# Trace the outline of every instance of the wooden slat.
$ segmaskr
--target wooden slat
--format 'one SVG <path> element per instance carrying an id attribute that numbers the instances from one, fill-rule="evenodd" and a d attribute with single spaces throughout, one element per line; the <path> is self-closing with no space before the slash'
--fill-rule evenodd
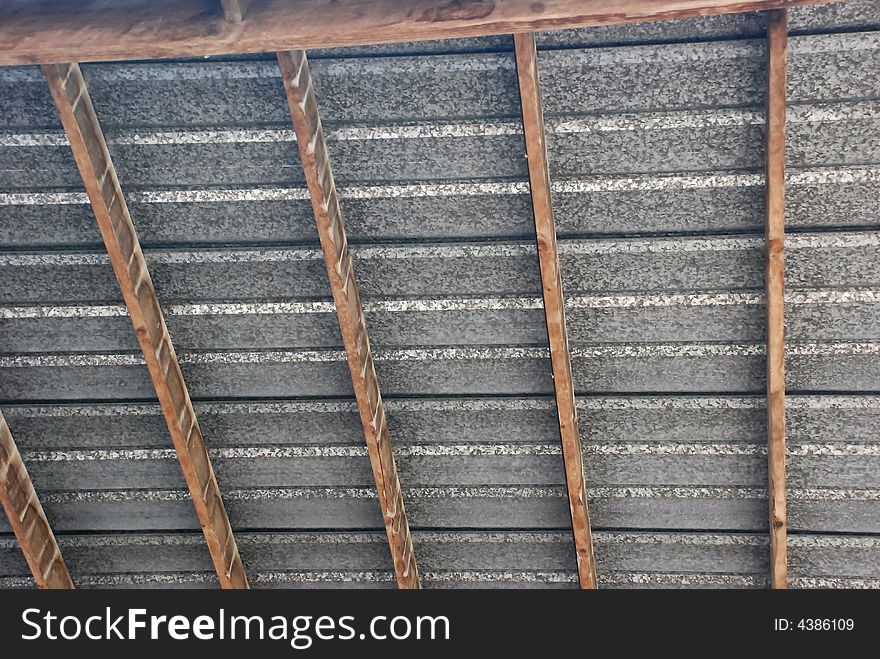
<path id="1" fill-rule="evenodd" d="M 420 584 L 413 547 L 377 377 L 370 348 L 364 316 L 335 186 L 308 62 L 304 51 L 278 52 L 278 59 L 294 126 L 299 150 L 307 181 L 351 375 L 397 579 L 399 588 L 419 588 Z"/>
<path id="2" fill-rule="evenodd" d="M 773 588 L 787 588 L 787 504 L 785 454 L 784 277 L 784 233 L 786 110 L 787 64 L 787 11 L 781 10 L 768 13 L 768 80 L 766 126 L 766 308 L 767 314 L 766 354 L 768 429 L 768 455 L 770 522 L 771 584 Z"/>
<path id="3" fill-rule="evenodd" d="M 152 380 L 221 584 L 225 588 L 247 588 L 247 580 L 205 445 L 129 212 L 84 80 L 78 64 L 44 65 L 43 70 L 48 82 L 93 209 L 115 274 L 119 284 Z"/>
<path id="4" fill-rule="evenodd" d="M 73 589 L 73 584 L 57 543 L 6 421 L 0 411 L 0 501 L 38 587 L 58 589 Z"/>
<path id="5" fill-rule="evenodd" d="M 242 21 L 248 8 L 249 0 L 221 0 L 225 18 L 227 22 L 233 23 Z"/>
<path id="6" fill-rule="evenodd" d="M 565 316 L 564 300 L 557 247 L 556 231 L 551 198 L 549 169 L 537 65 L 537 54 L 534 34 L 515 34 L 515 51 L 530 179 L 531 196 L 536 230 L 536 236 L 557 409 L 580 584 L 582 588 L 597 588 L 597 582 L 574 390 Z"/>
<path id="7" fill-rule="evenodd" d="M 249 6 L 246 21 L 228 23 L 219 11 L 211 11 L 212 0 L 157 0 L 151 3 L 122 3 L 108 8 L 106 0 L 91 0 L 60 6 L 45 1 L 31 9 L 0 15 L 0 65 L 144 59 L 277 51 L 504 34 L 773 9 L 826 3 L 834 0 L 540 0 L 273 0 L 262 0 Z"/>

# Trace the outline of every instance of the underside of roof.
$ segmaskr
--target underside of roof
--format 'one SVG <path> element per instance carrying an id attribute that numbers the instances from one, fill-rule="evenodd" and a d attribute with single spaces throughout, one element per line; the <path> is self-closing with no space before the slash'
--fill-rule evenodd
<path id="1" fill-rule="evenodd" d="M 764 587 L 768 582 L 764 252 L 766 15 L 751 13 L 537 34 L 538 61 L 573 372 L 599 584 L 603 587 Z M 502 36 L 308 51 L 423 585 L 430 587 L 577 587 L 578 581 L 543 303 L 513 38 Z M 274 55 L 81 65 L 160 301 L 252 587 L 394 587 L 395 574 L 281 73 Z M 0 72 L 0 405 L 77 587 L 207 587 L 219 583 L 156 394 L 46 80 L 38 67 L 1 67 Z M 851 2 L 790 10 L 785 268 L 789 573 L 792 586 L 880 587 L 880 2 Z M 0 586 L 33 586 L 34 580 L 4 517 L 0 521 Z"/>

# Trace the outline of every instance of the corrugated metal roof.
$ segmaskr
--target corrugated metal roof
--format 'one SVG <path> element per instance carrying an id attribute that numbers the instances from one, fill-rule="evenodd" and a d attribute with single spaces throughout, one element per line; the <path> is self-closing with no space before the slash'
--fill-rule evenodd
<path id="1" fill-rule="evenodd" d="M 760 586 L 766 584 L 766 476 L 763 353 L 763 19 L 755 14 L 545 34 L 538 41 L 573 367 L 602 586 Z M 313 68 L 421 568 L 426 586 L 575 586 L 576 580 L 540 293 L 514 62 L 508 39 L 491 38 L 316 52 Z M 394 581 L 344 356 L 277 66 L 271 59 L 83 65 L 195 404 L 246 566 L 256 586 L 393 586 Z M 47 88 L 38 69 L 0 69 L 0 400 L 78 585 L 204 585 L 216 579 L 150 383 Z M 873 1 L 791 11 L 787 276 L 788 408 L 791 567 L 794 585 L 878 586 L 880 369 L 880 31 L 880 10 Z M 0 537 L 0 584 L 27 585 L 27 568 L 9 535 Z"/>

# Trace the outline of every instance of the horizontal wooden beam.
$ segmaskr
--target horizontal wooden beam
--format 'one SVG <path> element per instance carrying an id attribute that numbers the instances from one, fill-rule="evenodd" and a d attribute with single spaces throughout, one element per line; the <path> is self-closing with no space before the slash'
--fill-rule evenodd
<path id="1" fill-rule="evenodd" d="M 241 22 L 243 19 L 247 10 L 249 0 L 221 0 L 225 18 L 227 22 Z"/>
<path id="2" fill-rule="evenodd" d="M 308 186 L 351 375 L 390 549 L 399 588 L 419 588 L 420 584 L 412 541 L 396 466 L 385 412 L 367 332 L 363 310 L 350 253 L 307 59 L 304 51 L 278 52 L 278 59 L 296 134 L 300 154 Z"/>
<path id="3" fill-rule="evenodd" d="M 279 51 L 505 34 L 775 9 L 827 3 L 834 0 L 338 0 L 263 0 L 249 4 L 246 21 L 227 22 L 217 0 L 158 0 L 152 3 L 121 3 L 118 7 L 104 0 L 87 0 L 59 5 L 45 0 L 13 10 L 0 8 L 0 65 L 168 58 Z"/>
<path id="4" fill-rule="evenodd" d="M 151 377 L 222 587 L 227 588 L 246 588 L 248 584 L 232 530 L 193 407 L 121 187 L 79 66 L 75 64 L 45 65 L 43 69 L 93 210 Z"/>
<path id="5" fill-rule="evenodd" d="M 785 463 L 785 365 L 784 316 L 784 224 L 787 62 L 787 14 L 784 10 L 769 13 L 768 50 L 768 82 L 766 124 L 766 318 L 767 325 L 766 354 L 768 426 L 768 451 L 770 534 L 770 567 L 771 587 L 778 589 L 787 588 L 787 497 Z"/>
<path id="6" fill-rule="evenodd" d="M 73 589 L 73 584 L 55 538 L 5 419 L 0 412 L 0 501 L 38 587 L 56 589 Z"/>
<path id="7" fill-rule="evenodd" d="M 580 587 L 590 589 L 597 588 L 597 580 L 578 423 L 570 354 L 566 325 L 564 300 L 551 195 L 549 167 L 538 73 L 536 44 L 534 33 L 515 34 L 515 52 L 530 180 L 530 185 L 547 329 L 555 394 Z"/>

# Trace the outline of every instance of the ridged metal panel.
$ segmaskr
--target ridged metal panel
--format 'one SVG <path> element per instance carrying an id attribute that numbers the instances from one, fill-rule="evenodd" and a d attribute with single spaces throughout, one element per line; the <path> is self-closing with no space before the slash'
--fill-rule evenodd
<path id="1" fill-rule="evenodd" d="M 766 586 L 766 470 L 763 389 L 763 18 L 744 15 L 541 35 L 539 49 L 562 264 L 600 581 L 602 587 Z M 506 38 L 315 53 L 313 69 L 383 390 L 425 586 L 574 586 L 576 582 L 541 305 L 513 59 Z M 334 314 L 277 67 L 271 60 L 220 61 L 83 66 L 187 379 L 253 586 L 394 586 Z M 0 69 L 0 346 L 0 399 L 78 586 L 205 585 L 214 580 L 190 503 L 84 194 L 38 70 Z M 880 43 L 876 2 L 792 11 L 788 212 L 789 466 L 792 583 L 796 586 L 878 586 L 880 387 L 880 194 Z M 27 585 L 26 570 L 8 538 L 0 543 L 0 584 Z"/>

